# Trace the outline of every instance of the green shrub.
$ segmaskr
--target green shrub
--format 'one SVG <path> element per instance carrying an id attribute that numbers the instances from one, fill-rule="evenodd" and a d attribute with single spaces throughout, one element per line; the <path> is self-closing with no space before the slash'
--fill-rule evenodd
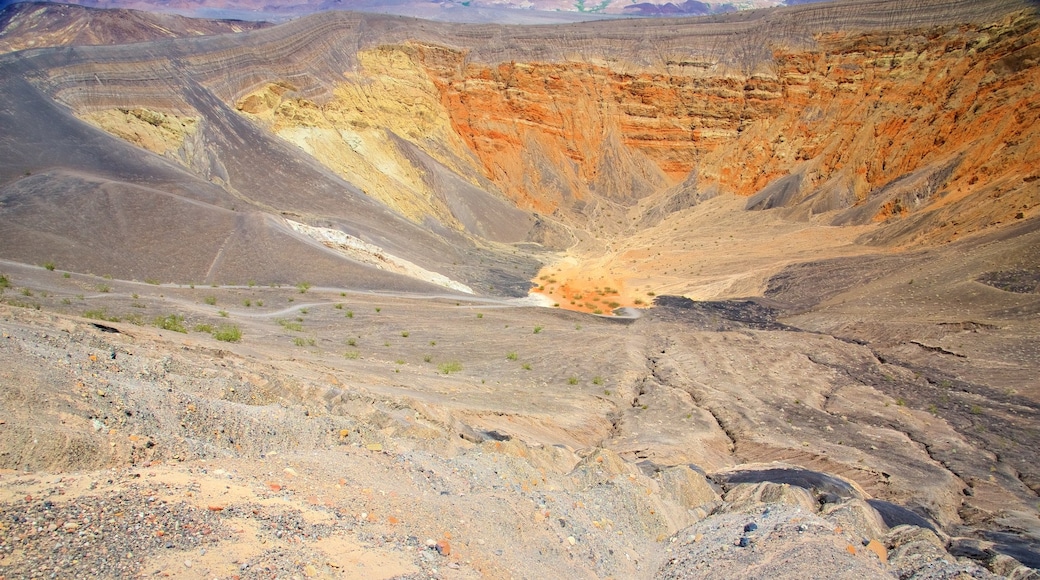
<path id="1" fill-rule="evenodd" d="M 201 323 L 197 324 L 193 327 L 194 332 L 212 333 L 214 329 L 213 329 L 212 325 L 208 324 Z"/>
<path id="2" fill-rule="evenodd" d="M 598 376 L 596 376 L 592 379 L 592 383 L 596 385 L 602 385 L 603 381 L 602 377 Z"/>
<path id="3" fill-rule="evenodd" d="M 348 351 L 344 353 L 344 358 L 349 359 L 358 359 L 360 356 L 358 351 Z"/>
<path id="4" fill-rule="evenodd" d="M 432 362 L 432 355 L 425 355 L 423 358 L 424 362 L 428 363 Z"/>
<path id="5" fill-rule="evenodd" d="M 576 385 L 578 382 L 578 378 L 573 376 L 572 376 L 568 378 L 568 384 L 571 385 Z"/>
<path id="6" fill-rule="evenodd" d="M 210 305 L 214 305 L 218 302 L 216 296 L 210 295 L 206 296 L 204 299 L 205 304 Z"/>
<path id="7" fill-rule="evenodd" d="M 353 311 L 349 310 L 345 313 L 345 317 L 353 319 L 354 315 Z"/>
<path id="8" fill-rule="evenodd" d="M 101 293 L 106 293 L 110 292 L 111 288 L 108 284 L 99 284 L 96 288 L 97 291 Z"/>
<path id="9" fill-rule="evenodd" d="M 61 275 L 66 279 L 71 278 L 71 274 L 69 272 L 65 272 Z"/>
<path id="10" fill-rule="evenodd" d="M 56 264 L 52 261 L 47 261 L 43 263 L 43 267 L 47 270 L 50 271 L 54 271 L 56 267 Z"/>
<path id="11" fill-rule="evenodd" d="M 162 329 L 172 331 L 183 333 L 187 333 L 187 330 L 183 323 L 184 317 L 176 314 L 170 314 L 166 316 L 156 317 L 153 322 L 154 325 Z"/>
<path id="12" fill-rule="evenodd" d="M 219 316 L 226 318 L 229 316 L 228 312 L 225 310 L 219 310 L 218 313 Z"/>
<path id="13" fill-rule="evenodd" d="M 303 332 L 303 326 L 301 323 L 292 321 L 284 320 L 278 320 L 277 323 L 287 330 L 292 331 L 299 332 Z"/>
<path id="14" fill-rule="evenodd" d="M 311 288 L 311 284 L 308 282 L 301 282 L 296 285 L 296 286 L 300 294 L 301 293 L 305 293 Z"/>
<path id="15" fill-rule="evenodd" d="M 517 353 L 515 351 L 507 354 L 506 358 L 511 361 L 515 361 L 519 358 L 518 357 Z"/>
<path id="16" fill-rule="evenodd" d="M 297 346 L 303 347 L 304 346 L 313 346 L 316 344 L 316 340 L 314 338 L 296 337 L 293 339 L 293 343 Z"/>
<path id="17" fill-rule="evenodd" d="M 543 327 L 541 326 L 535 326 L 533 330 L 534 335 L 535 334 L 539 334 L 542 331 Z"/>
<path id="18" fill-rule="evenodd" d="M 407 331 L 402 331 L 401 334 L 401 336 L 406 338 L 409 337 L 409 332 Z"/>
<path id="19" fill-rule="evenodd" d="M 353 347 L 357 346 L 357 342 L 355 338 L 350 338 L 348 339 L 347 340 L 347 345 Z"/>
<path id="20" fill-rule="evenodd" d="M 523 363 L 520 367 L 524 370 L 531 370 L 532 366 L 528 363 Z"/>
<path id="21" fill-rule="evenodd" d="M 447 375 L 453 372 L 457 372 L 461 371 L 463 367 L 460 362 L 456 361 L 448 361 L 438 365 L 438 370 L 442 373 Z"/>
<path id="22" fill-rule="evenodd" d="M 119 322 L 120 320 L 119 316 L 108 315 L 106 310 L 102 309 L 87 310 L 83 314 L 83 318 L 115 322 Z"/>
<path id="23" fill-rule="evenodd" d="M 238 326 L 232 325 L 222 325 L 211 333 L 216 340 L 226 342 L 240 342 L 242 334 Z"/>

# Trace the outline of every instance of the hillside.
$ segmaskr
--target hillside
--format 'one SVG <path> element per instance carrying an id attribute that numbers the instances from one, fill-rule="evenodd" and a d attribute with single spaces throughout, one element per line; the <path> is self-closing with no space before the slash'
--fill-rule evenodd
<path id="1" fill-rule="evenodd" d="M 973 2 L 843 0 L 684 19 L 615 20 L 536 26 L 449 23 L 334 11 L 248 31 L 221 30 L 235 24 L 185 21 L 165 39 L 110 12 L 5 12 L 0 39 L 14 50 L 0 56 L 0 390 L 0 507 L 5 513 L 0 563 L 15 576 L 70 566 L 84 575 L 344 576 L 377 577 L 731 577 L 752 571 L 762 577 L 1035 577 L 1040 566 L 1040 324 L 1040 125 L 1036 101 L 1040 28 L 1034 4 L 1012 0 Z M 131 554 L 100 557 L 60 551 L 66 522 Z M 142 537 L 124 535 L 93 515 L 114 502 L 150 516 Z M 30 13 L 59 47 L 17 50 L 18 30 Z M 45 534 L 14 515 L 23 509 L 55 523 Z"/>

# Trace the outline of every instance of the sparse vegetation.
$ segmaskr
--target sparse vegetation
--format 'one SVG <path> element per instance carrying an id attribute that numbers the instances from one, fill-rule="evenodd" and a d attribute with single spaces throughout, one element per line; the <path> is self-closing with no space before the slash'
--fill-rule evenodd
<path id="1" fill-rule="evenodd" d="M 483 313 L 479 313 L 475 316 L 479 319 L 482 319 L 483 317 Z"/>
<path id="2" fill-rule="evenodd" d="M 106 293 L 110 292 L 111 288 L 108 284 L 100 284 L 96 286 L 96 290 L 101 293 Z"/>
<path id="3" fill-rule="evenodd" d="M 380 307 L 376 307 L 375 310 L 376 314 L 377 313 L 381 312 L 381 308 Z"/>
<path id="4" fill-rule="evenodd" d="M 24 288 L 21 291 L 22 296 L 31 297 L 33 296 L 33 292 L 28 288 Z"/>
<path id="5" fill-rule="evenodd" d="M 461 371 L 463 367 L 460 362 L 456 361 L 448 361 L 438 365 L 438 370 L 442 373 L 447 375 L 448 374 Z"/>
<path id="6" fill-rule="evenodd" d="M 529 363 L 524 363 L 521 365 L 521 369 L 530 371 L 532 367 L 531 366 Z"/>
<path id="7" fill-rule="evenodd" d="M 348 351 L 343 354 L 344 358 L 354 360 L 360 358 L 360 355 L 358 351 Z"/>
<path id="8" fill-rule="evenodd" d="M 219 310 L 218 313 L 219 316 L 226 318 L 230 315 L 229 314 L 226 310 Z"/>
<path id="9" fill-rule="evenodd" d="M 296 285 L 297 290 L 298 289 L 299 293 L 305 293 L 311 288 L 311 284 L 308 282 L 301 282 Z"/>
<path id="10" fill-rule="evenodd" d="M 535 326 L 533 330 L 534 335 L 535 334 L 539 334 L 542 331 L 543 327 L 541 326 Z"/>
<path id="11" fill-rule="evenodd" d="M 354 316 L 354 312 L 350 310 L 348 310 L 345 314 L 346 317 L 352 319 Z"/>
<path id="12" fill-rule="evenodd" d="M 423 360 L 425 361 L 424 362 L 428 363 L 432 362 L 432 355 L 424 355 Z"/>
<path id="13" fill-rule="evenodd" d="M 316 341 L 314 338 L 306 337 L 295 337 L 293 340 L 294 345 L 299 347 L 312 346 L 316 346 Z"/>
<path id="14" fill-rule="evenodd" d="M 204 297 L 204 303 L 211 306 L 216 304 L 217 300 L 216 296 L 210 295 Z"/>
<path id="15" fill-rule="evenodd" d="M 105 309 L 91 309 L 93 310 L 88 310 L 83 313 L 83 318 L 106 321 L 113 322 L 120 322 L 120 317 L 113 315 L 109 315 Z"/>
<path id="16" fill-rule="evenodd" d="M 411 334 L 407 331 L 402 331 L 401 334 L 401 336 L 405 338 L 409 337 L 409 334 Z"/>
<path id="17" fill-rule="evenodd" d="M 238 326 L 232 325 L 223 325 L 212 332 L 212 337 L 219 341 L 228 342 L 240 342 L 242 334 Z"/>
<path id="18" fill-rule="evenodd" d="M 153 322 L 155 326 L 162 329 L 182 333 L 187 333 L 187 328 L 183 325 L 184 320 L 183 316 L 175 314 L 170 314 L 166 316 L 156 317 Z"/>
<path id="19" fill-rule="evenodd" d="M 160 285 L 160 281 L 158 279 L 152 278 L 147 278 L 146 277 L 145 282 L 152 285 Z"/>
<path id="20" fill-rule="evenodd" d="M 334 307 L 335 309 L 342 310 L 344 306 L 342 303 L 338 303 L 334 305 Z"/>
<path id="21" fill-rule="evenodd" d="M 508 353 L 506 357 L 508 360 L 515 361 L 518 359 L 518 354 L 514 351 L 509 353 Z"/>
<path id="22" fill-rule="evenodd" d="M 355 338 L 350 338 L 346 341 L 348 346 L 352 346 L 353 347 L 357 346 L 357 343 Z"/>
<path id="23" fill-rule="evenodd" d="M 251 300 L 247 298 L 248 299 L 243 300 L 243 305 L 248 308 L 252 306 L 252 302 Z"/>
<path id="24" fill-rule="evenodd" d="M 603 384 L 603 378 L 599 376 L 595 376 L 592 380 L 593 384 L 598 386 Z"/>
<path id="25" fill-rule="evenodd" d="M 47 261 L 42 264 L 42 265 L 46 270 L 50 271 L 54 271 L 56 267 L 56 264 L 52 261 Z"/>
<path id="26" fill-rule="evenodd" d="M 298 322 L 286 320 L 278 320 L 277 323 L 287 330 L 292 331 L 299 332 L 303 332 L 303 325 Z"/>
<path id="27" fill-rule="evenodd" d="M 572 376 L 568 378 L 568 384 L 570 385 L 574 385 L 578 384 L 578 378 L 574 376 Z"/>
<path id="28" fill-rule="evenodd" d="M 71 274 L 69 272 L 65 272 L 62 274 L 63 278 L 67 279 L 71 278 Z"/>
<path id="29" fill-rule="evenodd" d="M 199 323 L 194 326 L 193 329 L 196 332 L 209 333 L 213 333 L 213 326 L 209 324 Z"/>

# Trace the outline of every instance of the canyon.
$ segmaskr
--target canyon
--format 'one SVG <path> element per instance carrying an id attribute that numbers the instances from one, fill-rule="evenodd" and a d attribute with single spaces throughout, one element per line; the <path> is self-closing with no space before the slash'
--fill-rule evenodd
<path id="1" fill-rule="evenodd" d="M 61 529 L 35 533 L 17 516 L 0 531 L 0 572 L 19 577 L 71 565 L 77 574 L 132 574 L 367 577 L 726 577 L 753 572 L 764 577 L 1036 577 L 1040 561 L 1040 389 L 1040 106 L 1040 24 L 1034 3 L 1012 0 L 970 2 L 846 0 L 680 19 L 603 20 L 549 25 L 468 24 L 332 11 L 271 25 L 43 4 L 13 5 L 0 15 L 0 321 L 4 420 L 0 424 L 0 510 L 71 522 L 76 506 L 148 496 L 216 533 L 207 540 L 158 526 L 147 541 L 113 534 L 136 555 L 61 560 Z"/>

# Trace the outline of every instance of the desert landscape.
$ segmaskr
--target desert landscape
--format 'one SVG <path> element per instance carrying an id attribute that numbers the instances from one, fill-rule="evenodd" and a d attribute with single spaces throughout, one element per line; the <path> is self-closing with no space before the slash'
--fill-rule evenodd
<path id="1" fill-rule="evenodd" d="M 146 4 L 11 3 L 0 20 L 0 578 L 1038 578 L 1040 567 L 1040 26 L 1036 3 L 1025 1 L 840 0 L 734 11 L 705 3 L 704 17 L 627 19 L 620 5 L 526 12 L 479 2 L 457 22 L 443 17 L 465 7 L 445 2 L 435 20 L 307 5 L 288 21 L 220 20 L 165 13 Z M 263 11 L 263 6 L 213 2 L 205 10 Z M 667 14 L 671 8 L 648 1 L 639 14 Z"/>

